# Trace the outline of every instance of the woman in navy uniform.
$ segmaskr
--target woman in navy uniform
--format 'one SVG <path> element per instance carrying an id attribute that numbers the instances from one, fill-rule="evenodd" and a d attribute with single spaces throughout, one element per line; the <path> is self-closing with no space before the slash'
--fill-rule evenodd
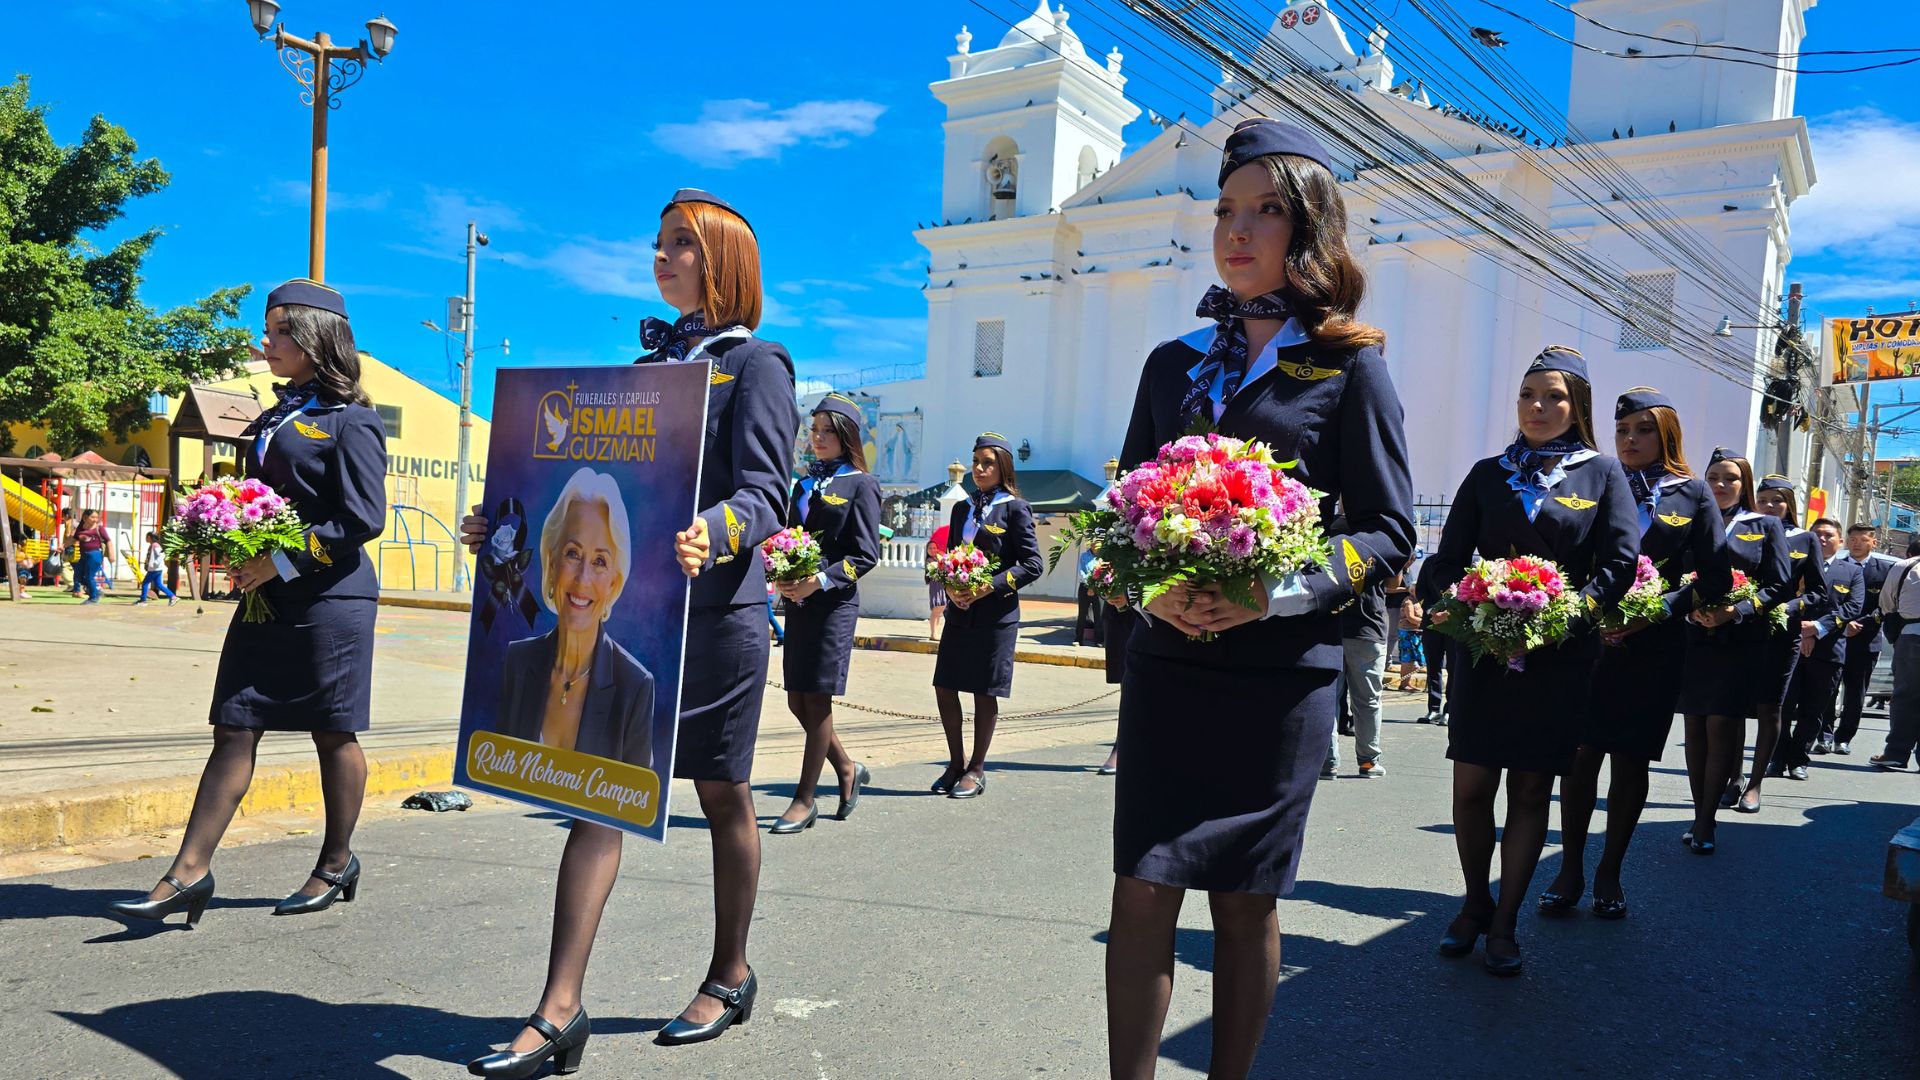
<path id="1" fill-rule="evenodd" d="M 1448 512 L 1439 545 L 1419 579 L 1429 605 L 1463 577 L 1473 560 L 1527 555 L 1553 560 L 1581 601 L 1572 634 L 1560 644 L 1533 650 L 1517 672 L 1496 656 L 1473 661 L 1464 643 L 1452 642 L 1449 666 L 1454 672 L 1448 756 L 1452 761 L 1455 840 L 1468 894 L 1439 946 L 1443 956 L 1466 956 L 1485 934 L 1484 966 L 1495 975 L 1518 975 L 1524 967 L 1516 938 L 1517 918 L 1546 838 L 1554 778 L 1571 772 L 1586 721 L 1594 666 L 1602 647 L 1591 616 L 1619 601 L 1633 584 L 1639 543 L 1636 503 L 1620 463 L 1596 450 L 1586 362 L 1576 350 L 1556 345 L 1543 351 L 1528 368 L 1518 394 L 1519 434 L 1503 454 L 1477 462 L 1464 480 Z M 1497 903 L 1488 881 L 1496 840 L 1494 807 L 1505 773 L 1507 812 L 1500 838 L 1501 874 Z"/>
<path id="2" fill-rule="evenodd" d="M 866 470 L 859 405 L 844 395 L 830 392 L 813 410 L 809 437 L 815 460 L 792 489 L 787 525 L 804 527 L 820 544 L 822 569 L 811 580 L 776 583 L 775 588 L 787 602 L 786 642 L 783 653 L 783 676 L 790 708 L 806 732 L 801 772 L 791 805 L 768 830 L 775 834 L 794 834 L 812 826 L 818 817 L 815 793 L 824 762 L 833 764 L 841 796 L 835 818 L 845 820 L 857 806 L 862 785 L 870 778 L 865 765 L 850 758 L 834 732 L 832 698 L 844 694 L 859 609 L 857 581 L 880 561 L 880 482 Z"/>
<path id="3" fill-rule="evenodd" d="M 1685 717 L 1685 753 L 1694 808 L 1694 823 L 1681 839 L 1695 854 L 1712 855 L 1716 849 L 1717 814 L 1723 790 L 1738 782 L 1744 745 L 1745 719 L 1764 705 L 1777 705 L 1779 691 L 1768 684 L 1768 664 L 1777 664 L 1779 651 L 1766 609 L 1791 597 L 1797 578 L 1791 568 L 1781 521 L 1757 510 L 1750 462 L 1723 448 L 1715 449 L 1706 476 L 1725 530 L 1725 550 L 1734 570 L 1742 571 L 1759 590 L 1760 602 L 1692 605 L 1679 710 Z"/>
<path id="4" fill-rule="evenodd" d="M 950 605 L 939 644 L 933 683 L 950 756 L 949 766 L 930 789 L 954 799 L 970 799 L 986 791 L 984 767 L 997 720 L 999 698 L 1010 696 L 1020 617 L 1018 590 L 1040 577 L 1043 569 L 1031 507 L 1019 496 L 1011 446 L 1003 435 L 988 431 L 977 438 L 971 463 L 976 492 L 953 508 L 949 525 L 949 545 L 971 543 L 989 557 L 997 568 L 990 583 L 974 593 L 948 591 Z M 960 693 L 971 693 L 975 704 L 974 747 L 971 759 L 966 754 Z"/>
<path id="5" fill-rule="evenodd" d="M 1801 630 L 1795 639 L 1799 654 L 1782 718 L 1782 731 L 1768 765 L 1767 776 L 1808 780 L 1809 754 L 1821 732 L 1823 715 L 1832 705 L 1841 682 L 1845 643 L 1844 628 L 1862 614 L 1862 601 L 1867 591 L 1862 567 L 1841 552 L 1841 525 L 1831 518 L 1820 518 L 1812 523 L 1811 534 L 1816 537 L 1823 578 L 1830 601 L 1823 613 L 1815 617 L 1802 610 Z"/>
<path id="6" fill-rule="evenodd" d="M 1130 470 L 1155 457 L 1160 447 L 1203 424 L 1231 437 L 1264 442 L 1279 459 L 1297 459 L 1292 475 L 1326 494 L 1320 508 L 1324 521 L 1344 502 L 1348 532 L 1333 537 L 1334 567 L 1257 584 L 1264 611 L 1234 603 L 1216 586 L 1170 590 L 1134 617 L 1122 678 L 1117 747 L 1126 765 L 1116 779 L 1113 893 L 1106 976 L 1111 1073 L 1124 1078 L 1152 1077 L 1172 988 L 1175 927 L 1188 889 L 1206 890 L 1215 929 L 1211 1077 L 1248 1076 L 1276 993 L 1280 943 L 1275 899 L 1292 891 L 1308 812 L 1335 723 L 1335 692 L 1343 661 L 1336 612 L 1394 574 L 1413 550 L 1412 497 L 1401 405 L 1388 378 L 1381 331 L 1356 320 L 1365 281 L 1346 244 L 1346 212 L 1324 145 L 1297 126 L 1251 118 L 1227 138 L 1213 236 L 1214 263 L 1224 287 L 1210 288 L 1196 311 L 1212 325 L 1156 347 L 1146 359 L 1119 463 Z"/>
<path id="7" fill-rule="evenodd" d="M 154 920 L 184 909 L 190 924 L 197 921 L 215 890 L 209 861 L 251 781 L 257 746 L 264 731 L 310 732 L 318 752 L 326 823 L 318 864 L 304 885 L 274 908 L 277 916 L 314 912 L 355 896 L 362 871 L 350 843 L 365 794 L 366 762 L 356 734 L 369 728 L 371 674 L 378 589 L 373 561 L 361 550 L 382 532 L 385 517 L 386 433 L 360 382 L 360 362 L 341 293 L 311 280 L 294 279 L 273 290 L 267 298 L 264 355 L 273 374 L 285 380 L 278 402 L 244 430 L 244 476 L 259 479 L 290 501 L 308 527 L 301 549 L 263 554 L 228 569 L 231 581 L 241 591 L 263 590 L 276 615 L 266 623 L 243 623 L 237 608 L 222 648 L 211 709 L 215 745 L 203 772 L 180 850 L 167 873 L 146 898 L 112 905 L 121 914 Z"/>
<path id="8" fill-rule="evenodd" d="M 1696 597 L 1721 599 L 1732 583 L 1718 508 L 1705 482 L 1694 475 L 1686 460 L 1680 422 L 1671 401 L 1655 388 L 1637 387 L 1618 397 L 1615 412 L 1615 447 L 1637 507 L 1641 554 L 1652 560 L 1661 577 L 1667 618 L 1651 623 L 1636 620 L 1622 629 L 1602 631 L 1603 644 L 1573 768 L 1561 781 L 1562 863 L 1558 877 L 1537 903 L 1541 914 L 1561 914 L 1575 909 L 1585 888 L 1585 848 L 1603 761 L 1612 758 L 1604 849 L 1595 874 L 1592 911 L 1604 919 L 1624 918 L 1628 909 L 1621 883 L 1622 864 L 1649 793 L 1649 765 L 1663 756 L 1681 688 L 1686 644 L 1685 617 Z M 1690 572 L 1698 576 L 1694 588 L 1686 589 L 1680 580 Z"/>
<path id="9" fill-rule="evenodd" d="M 682 188 L 662 210 L 653 271 L 663 299 L 682 313 L 674 323 L 649 318 L 641 335 L 650 352 L 637 362 L 699 362 L 711 370 L 698 504 L 704 508 L 676 539 L 676 559 L 692 580 L 674 777 L 693 781 L 710 830 L 714 861 L 715 940 L 707 975 L 691 1003 L 656 1035 L 656 1042 L 671 1045 L 709 1040 L 750 1017 L 758 987 L 745 951 L 760 869 L 760 837 L 748 782 L 770 648 L 765 626 L 766 579 L 756 547 L 782 527 L 797 415 L 792 362 L 783 346 L 753 336 L 763 307 L 757 243 L 746 220 L 717 196 Z M 559 868 L 548 976 L 539 1007 L 506 1050 L 469 1062 L 469 1072 L 488 1077 L 531 1077 L 551 1057 L 562 1072 L 577 1067 L 591 1028 L 580 997 L 593 938 L 620 865 L 621 833 L 613 828 L 575 820 Z M 463 540 L 475 551 L 486 541 L 488 522 L 477 509 L 462 524 Z"/>
<path id="10" fill-rule="evenodd" d="M 1763 694 L 1754 711 L 1757 719 L 1753 759 L 1745 791 L 1737 792 L 1733 808 L 1744 815 L 1760 812 L 1763 780 L 1767 776 L 1783 733 L 1782 717 L 1786 713 L 1794 687 L 1794 674 L 1800 662 L 1802 628 L 1805 622 L 1819 620 L 1832 611 L 1834 599 L 1825 576 L 1826 559 L 1813 532 L 1798 526 L 1794 487 L 1785 476 L 1770 473 L 1759 481 L 1756 497 L 1757 509 L 1782 521 L 1792 579 L 1783 603 L 1787 613 L 1786 633 L 1771 637 L 1764 666 L 1760 671 Z"/>

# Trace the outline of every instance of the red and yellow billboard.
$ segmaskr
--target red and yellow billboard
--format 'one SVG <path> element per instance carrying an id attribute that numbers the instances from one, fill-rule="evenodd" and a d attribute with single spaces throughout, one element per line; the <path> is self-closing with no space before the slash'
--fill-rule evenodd
<path id="1" fill-rule="evenodd" d="M 1826 359 L 1823 384 L 1862 383 L 1920 376 L 1920 312 L 1899 315 L 1825 319 L 1823 325 Z"/>

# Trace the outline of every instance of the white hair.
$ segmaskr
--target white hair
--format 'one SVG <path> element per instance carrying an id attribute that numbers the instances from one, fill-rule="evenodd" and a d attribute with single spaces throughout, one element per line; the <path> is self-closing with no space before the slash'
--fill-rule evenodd
<path id="1" fill-rule="evenodd" d="M 550 611 L 559 612 L 553 594 L 567 517 L 574 505 L 580 502 L 596 503 L 606 511 L 615 569 L 619 577 L 612 594 L 616 599 L 631 575 L 631 539 L 629 519 L 617 482 L 611 475 L 582 466 L 569 478 L 544 523 L 540 539 L 542 584 L 541 599 Z"/>

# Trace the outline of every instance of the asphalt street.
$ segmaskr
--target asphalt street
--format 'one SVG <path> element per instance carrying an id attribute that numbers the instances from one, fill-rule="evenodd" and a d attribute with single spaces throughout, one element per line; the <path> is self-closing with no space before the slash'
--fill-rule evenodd
<path id="1" fill-rule="evenodd" d="M 1450 832 L 1443 728 L 1388 724 L 1388 778 L 1345 778 L 1320 784 L 1298 891 L 1281 905 L 1284 971 L 1258 1077 L 1911 1077 L 1920 1074 L 1920 983 L 1903 937 L 1904 910 L 1878 893 L 1887 837 L 1914 817 L 1920 777 L 1872 774 L 1863 757 L 1822 759 L 1810 783 L 1775 782 L 1762 815 L 1726 819 L 1715 858 L 1693 857 L 1677 841 L 1688 814 L 1677 746 L 1661 765 L 1625 884 L 1634 910 L 1625 922 L 1522 917 L 1527 974 L 1505 981 L 1433 951 L 1460 895 Z M 1106 745 L 1011 751 L 993 764 L 987 796 L 960 803 L 924 793 L 937 769 L 918 763 L 883 766 L 855 817 L 791 838 L 768 838 L 751 954 L 763 985 L 754 1021 L 707 1045 L 659 1048 L 650 1035 L 688 1001 L 704 970 L 710 922 L 708 844 L 685 784 L 666 848 L 631 840 L 588 978 L 595 1032 L 581 1076 L 812 1080 L 950 1076 L 1001 1078 L 1105 1076 L 1102 974 L 1112 783 L 1091 774 Z M 315 836 L 223 850 L 216 864 L 220 894 L 197 930 L 120 925 L 102 906 L 151 884 L 165 863 L 153 859 L 0 882 L 0 1007 L 11 1076 L 62 1077 L 448 1077 L 512 1032 L 539 996 L 563 820 L 512 808 L 463 814 L 376 817 L 357 838 L 366 873 L 359 901 L 308 918 L 276 919 L 267 911 L 311 866 Z M 1204 1076 L 1213 945 L 1204 902 L 1195 897 L 1184 916 L 1161 1076 Z M 785 785 L 759 786 L 763 822 L 785 806 Z M 1560 864 L 1551 846 L 1534 883 L 1542 889 Z"/>

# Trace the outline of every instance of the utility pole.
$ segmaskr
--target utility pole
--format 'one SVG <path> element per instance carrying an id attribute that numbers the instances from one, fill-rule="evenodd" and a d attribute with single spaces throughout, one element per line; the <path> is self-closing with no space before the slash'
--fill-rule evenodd
<path id="1" fill-rule="evenodd" d="M 1790 464 L 1790 441 L 1793 423 L 1790 411 L 1783 410 L 1776 434 L 1776 446 L 1777 472 L 1783 475 L 1791 475 Z M 1800 322 L 1802 291 L 1800 283 L 1792 283 L 1787 298 L 1787 309 L 1784 332 L 1796 332 Z M 1788 343 L 1791 348 L 1798 348 L 1803 336 L 1796 334 Z M 1793 357 L 1789 356 L 1783 362 L 1784 368 L 1790 372 L 1793 367 Z M 1795 394 L 1799 392 L 1797 378 L 1795 384 Z"/>
<path id="2" fill-rule="evenodd" d="M 464 323 L 463 358 L 460 366 L 459 423 L 454 507 L 456 515 L 465 515 L 471 511 L 468 499 L 472 421 L 471 398 L 475 332 L 475 295 L 477 247 L 486 245 L 488 241 L 484 234 L 478 233 L 474 221 L 467 224 L 466 263 L 466 287 L 463 306 Z M 453 591 L 464 592 L 469 586 L 465 549 L 456 547 L 453 577 Z"/>

